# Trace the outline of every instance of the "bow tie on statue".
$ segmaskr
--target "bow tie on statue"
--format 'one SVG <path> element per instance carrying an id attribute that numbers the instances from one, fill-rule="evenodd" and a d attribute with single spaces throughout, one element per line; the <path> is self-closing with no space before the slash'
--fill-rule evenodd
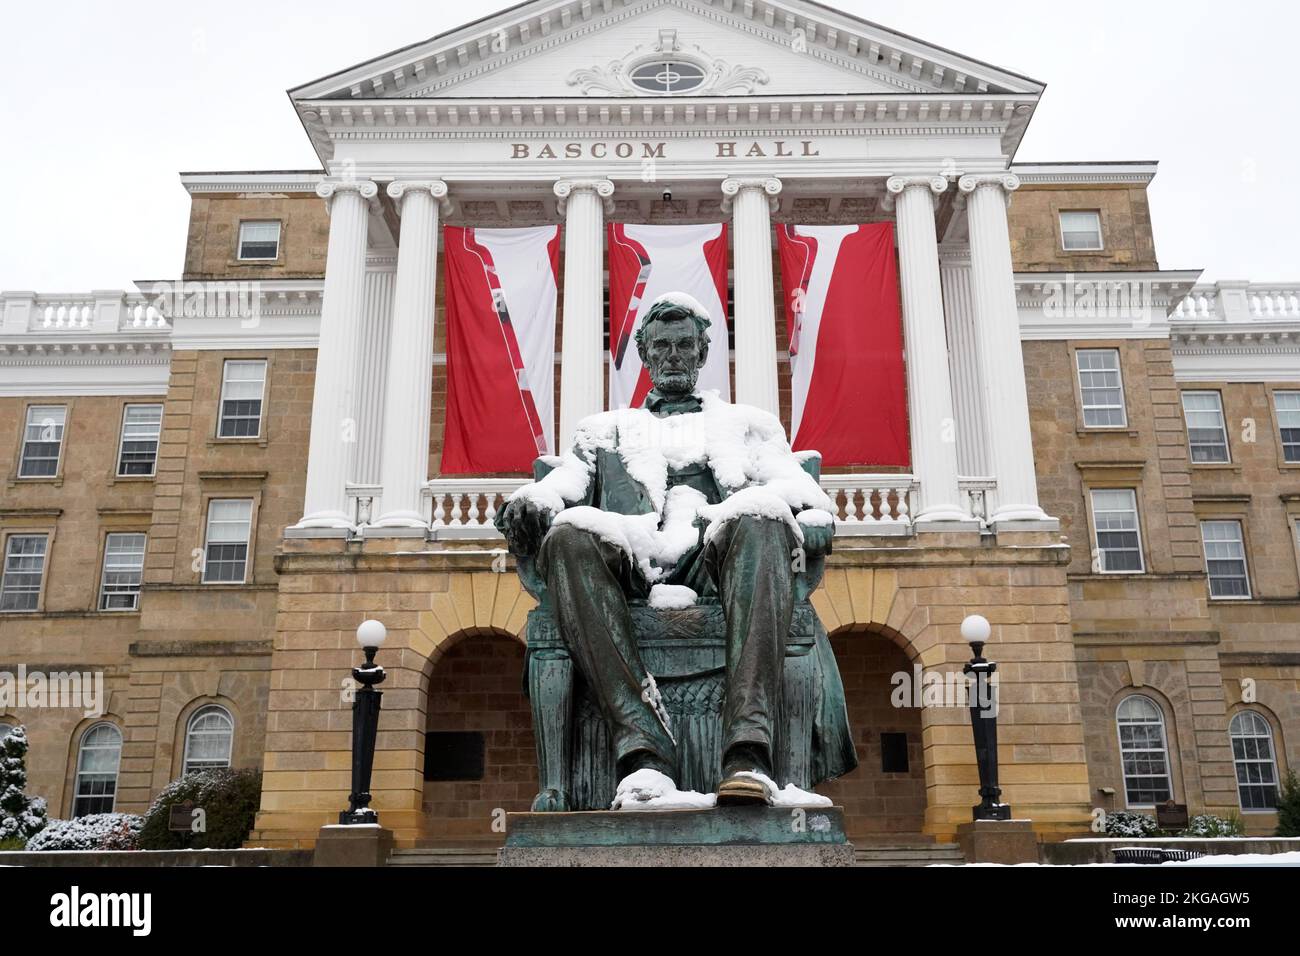
<path id="1" fill-rule="evenodd" d="M 698 412 L 702 410 L 702 400 L 699 395 L 691 394 L 672 396 L 666 396 L 653 388 L 646 396 L 644 407 L 656 416 L 661 417 L 677 414 Z"/>

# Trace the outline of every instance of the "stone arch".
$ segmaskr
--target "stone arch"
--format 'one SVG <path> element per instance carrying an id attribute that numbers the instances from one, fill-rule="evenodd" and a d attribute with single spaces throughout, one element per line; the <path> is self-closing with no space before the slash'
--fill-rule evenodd
<path id="1" fill-rule="evenodd" d="M 860 841 L 912 835 L 919 836 L 924 831 L 927 799 L 924 730 L 921 708 L 893 706 L 892 693 L 896 673 L 913 674 L 914 662 L 908 651 L 915 651 L 903 635 L 884 624 L 850 624 L 828 634 L 844 686 L 850 729 L 860 765 L 841 778 L 823 783 L 816 789 L 844 808 L 846 829 L 852 839 Z M 885 751 L 898 742 L 897 734 L 903 735 L 906 770 L 886 769 Z"/>
<path id="2" fill-rule="evenodd" d="M 529 810 L 538 787 L 531 709 L 523 688 L 525 649 L 519 633 L 500 627 L 481 627 L 449 633 L 429 660 L 425 676 L 424 734 L 419 737 L 424 833 L 428 839 L 470 839 L 501 840 L 500 813 Z M 449 748 L 465 746 L 482 754 L 481 772 L 444 780 L 424 778 L 426 734 L 448 735 L 440 742 Z M 430 771 L 448 770 L 445 766 Z"/>
<path id="3" fill-rule="evenodd" d="M 155 793 L 180 775 L 183 764 L 185 725 L 189 715 L 205 704 L 216 704 L 225 708 L 234 720 L 234 738 L 232 743 L 231 766 L 236 768 L 259 767 L 263 757 L 266 713 L 265 702 L 265 680 L 257 671 L 213 669 L 172 672 L 165 677 L 158 706 L 157 739 L 154 745 L 153 776 L 150 792 Z"/>
<path id="4" fill-rule="evenodd" d="M 231 768 L 240 768 L 247 765 L 240 762 L 241 753 L 238 743 L 242 729 L 242 716 L 237 703 L 222 694 L 196 696 L 177 713 L 172 729 L 171 766 L 171 779 L 177 779 L 183 774 L 185 758 L 186 740 L 190 721 L 197 712 L 207 706 L 218 706 L 228 712 L 234 724 L 230 764 Z"/>
<path id="5" fill-rule="evenodd" d="M 1285 690 L 1287 683 L 1273 680 L 1259 680 L 1255 687 L 1255 702 L 1247 704 L 1241 701 L 1241 687 L 1237 681 L 1227 679 L 1225 686 L 1228 705 L 1227 719 L 1229 723 L 1234 714 L 1241 709 L 1259 709 L 1274 728 L 1279 773 L 1285 775 L 1287 768 L 1300 768 L 1300 696 Z"/>

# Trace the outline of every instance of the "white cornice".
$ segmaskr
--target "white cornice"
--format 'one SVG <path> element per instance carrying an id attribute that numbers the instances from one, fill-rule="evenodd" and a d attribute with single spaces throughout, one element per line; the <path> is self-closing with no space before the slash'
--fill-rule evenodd
<path id="1" fill-rule="evenodd" d="M 1169 316 L 1193 287 L 1202 273 L 1198 271 L 1178 271 L 1067 273 L 1016 273 L 1015 281 L 1022 340 L 1062 340 L 1168 338 L 1170 325 Z"/>
<path id="2" fill-rule="evenodd" d="M 191 194 L 231 193 L 242 194 L 289 193 L 313 193 L 325 174 L 309 171 L 266 172 L 200 172 L 180 174 L 182 185 Z"/>
<path id="3" fill-rule="evenodd" d="M 1012 164 L 1011 169 L 1021 180 L 1023 184 L 1083 185 L 1092 184 L 1120 184 L 1147 185 L 1155 178 L 1158 163 L 1154 162 L 1122 163 L 1085 163 L 1059 163 L 1045 164 L 1023 163 Z"/>

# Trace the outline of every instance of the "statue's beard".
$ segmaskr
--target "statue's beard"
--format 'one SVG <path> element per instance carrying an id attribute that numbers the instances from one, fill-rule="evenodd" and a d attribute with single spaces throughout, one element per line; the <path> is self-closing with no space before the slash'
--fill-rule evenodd
<path id="1" fill-rule="evenodd" d="M 698 378 L 699 371 L 698 366 L 690 367 L 660 368 L 651 376 L 653 384 L 659 392 L 669 394 L 689 394 L 693 392 Z"/>

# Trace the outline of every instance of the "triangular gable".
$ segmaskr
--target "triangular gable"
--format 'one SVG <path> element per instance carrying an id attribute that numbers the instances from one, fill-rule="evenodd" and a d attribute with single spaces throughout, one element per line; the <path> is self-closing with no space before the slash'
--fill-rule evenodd
<path id="1" fill-rule="evenodd" d="M 619 89 L 621 68 L 653 53 L 671 53 L 710 67 L 711 86 L 696 91 L 703 95 L 776 95 L 806 93 L 982 95 L 1006 93 L 1039 94 L 1042 84 L 806 0 L 530 0 L 526 3 L 289 91 L 295 100 L 404 98 L 539 97 L 583 95 L 601 97 L 639 95 L 634 89 Z M 674 31 L 675 48 L 655 49 L 661 30 Z"/>

